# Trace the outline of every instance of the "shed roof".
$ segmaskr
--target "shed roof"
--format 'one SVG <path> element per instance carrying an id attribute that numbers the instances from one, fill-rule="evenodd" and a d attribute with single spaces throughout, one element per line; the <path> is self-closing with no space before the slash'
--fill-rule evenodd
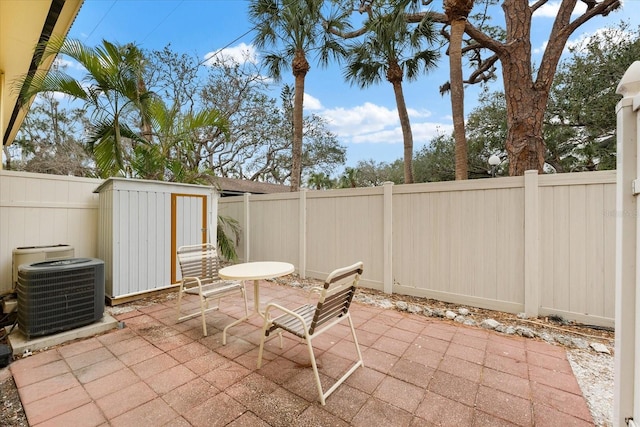
<path id="1" fill-rule="evenodd" d="M 245 193 L 262 194 L 281 193 L 290 191 L 290 186 L 246 180 L 221 177 L 216 177 L 213 185 L 217 187 L 221 196 L 232 196 L 241 195 Z"/>
<path id="2" fill-rule="evenodd" d="M 109 177 L 95 189 L 92 193 L 100 193 L 107 190 L 139 190 L 165 192 L 176 192 L 178 191 L 191 194 L 194 193 L 200 193 L 204 191 L 209 192 L 213 192 L 216 190 L 214 186 L 163 181 L 148 180 L 132 178 Z"/>

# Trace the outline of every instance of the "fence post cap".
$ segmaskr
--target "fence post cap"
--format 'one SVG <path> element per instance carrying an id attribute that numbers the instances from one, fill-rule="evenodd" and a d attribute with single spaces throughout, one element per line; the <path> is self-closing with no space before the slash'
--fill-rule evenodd
<path id="1" fill-rule="evenodd" d="M 634 96 L 640 92 L 640 61 L 636 61 L 632 63 L 623 76 L 618 85 L 616 92 L 624 97 L 630 97 Z"/>

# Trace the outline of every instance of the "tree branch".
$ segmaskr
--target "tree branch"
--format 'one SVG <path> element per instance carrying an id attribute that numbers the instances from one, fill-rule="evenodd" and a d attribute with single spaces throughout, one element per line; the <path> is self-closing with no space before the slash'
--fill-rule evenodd
<path id="1" fill-rule="evenodd" d="M 534 3 L 535 4 L 530 5 L 530 9 L 532 14 L 538 9 L 542 6 L 548 2 L 548 0 L 539 0 Z"/>
<path id="2" fill-rule="evenodd" d="M 567 30 L 571 33 L 583 24 L 592 18 L 598 15 L 607 16 L 611 12 L 617 10 L 621 5 L 620 0 L 604 0 L 600 3 L 596 4 L 596 0 L 580 0 L 587 5 L 587 11 L 568 25 Z"/>
<path id="3" fill-rule="evenodd" d="M 567 41 L 571 34 L 580 26 L 592 18 L 599 15 L 605 16 L 612 11 L 620 7 L 620 0 L 604 0 L 596 5 L 594 0 L 580 0 L 588 4 L 588 8 L 586 12 L 570 23 L 570 19 L 573 8 L 570 3 L 562 1 L 561 5 L 549 38 L 549 43 L 546 48 L 541 62 L 541 66 L 536 80 L 536 84 L 546 85 L 551 83 L 556 70 L 560 55 L 557 55 L 557 51 L 564 49 Z M 571 4 L 576 5 L 574 0 Z"/>
<path id="4" fill-rule="evenodd" d="M 469 79 L 464 82 L 466 83 L 473 84 L 481 82 L 486 82 L 495 77 L 495 63 L 499 60 L 499 56 L 495 54 L 488 58 L 487 58 L 481 62 L 476 70 L 470 75 Z"/>
<path id="5" fill-rule="evenodd" d="M 465 27 L 465 33 L 473 39 L 481 46 L 492 51 L 499 56 L 503 55 L 506 47 L 504 43 L 492 38 L 481 31 L 474 26 L 467 20 Z"/>

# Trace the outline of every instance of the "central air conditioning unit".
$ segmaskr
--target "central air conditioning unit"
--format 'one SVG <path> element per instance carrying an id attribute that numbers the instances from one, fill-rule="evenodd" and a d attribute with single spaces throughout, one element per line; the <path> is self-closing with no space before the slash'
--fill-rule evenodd
<path id="1" fill-rule="evenodd" d="M 16 247 L 12 252 L 12 288 L 15 290 L 18 278 L 18 267 L 23 264 L 29 264 L 39 262 L 62 259 L 71 258 L 75 256 L 73 247 L 65 244 L 58 244 L 56 245 Z"/>
<path id="2" fill-rule="evenodd" d="M 51 334 L 76 328 L 101 320 L 104 312 L 104 262 L 98 259 L 88 258 L 72 258 L 21 265 L 18 270 L 17 296 L 18 324 L 19 329 L 28 338 Z"/>

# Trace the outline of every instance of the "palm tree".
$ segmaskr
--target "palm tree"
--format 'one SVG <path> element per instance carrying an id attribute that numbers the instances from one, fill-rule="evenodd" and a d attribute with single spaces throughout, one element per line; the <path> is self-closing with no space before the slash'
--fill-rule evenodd
<path id="1" fill-rule="evenodd" d="M 39 70 L 32 76 L 25 77 L 18 85 L 28 87 L 20 95 L 21 105 L 27 105 L 36 94 L 58 92 L 67 95 L 73 99 L 84 102 L 84 106 L 91 114 L 91 129 L 87 141 L 92 148 L 101 178 L 125 172 L 125 159 L 129 157 L 131 150 L 125 146 L 125 140 L 130 140 L 133 149 L 137 144 L 144 144 L 148 142 L 130 127 L 136 120 L 144 127 L 148 120 L 147 114 L 149 102 L 154 95 L 140 86 L 141 68 L 143 64 L 141 51 L 134 45 L 120 45 L 103 40 L 101 45 L 94 48 L 84 45 L 81 41 L 57 37 L 37 46 L 37 50 L 43 59 L 52 55 L 63 55 L 77 61 L 85 70 L 85 75 L 82 80 L 75 79 L 63 70 L 54 68 L 50 71 Z"/>
<path id="2" fill-rule="evenodd" d="M 198 184 L 211 184 L 212 176 L 212 170 L 202 170 L 195 156 L 196 146 L 195 141 L 199 132 L 207 128 L 217 128 L 220 132 L 228 135 L 228 122 L 217 110 L 208 109 L 192 112 L 182 113 L 177 105 L 170 108 L 159 99 L 155 99 L 149 106 L 149 115 L 148 138 L 150 144 L 137 146 L 131 161 L 132 173 L 141 178 L 176 182 Z M 237 260 L 237 253 L 235 247 L 238 243 L 241 231 L 239 223 L 231 217 L 219 215 L 217 219 L 217 229 L 216 240 L 220 253 L 225 259 L 233 261 Z"/>
<path id="3" fill-rule="evenodd" d="M 276 0 L 252 0 L 249 9 L 250 18 L 257 32 L 254 42 L 259 49 L 270 48 L 276 49 L 266 55 L 265 59 L 270 76 L 279 82 L 283 68 L 291 67 L 294 78 L 294 92 L 292 154 L 291 177 L 291 191 L 298 191 L 300 187 L 302 164 L 303 106 L 305 78 L 310 68 L 307 56 L 311 51 L 317 50 L 320 65 L 326 65 L 330 58 L 338 60 L 344 55 L 344 48 L 334 39 L 333 35 L 325 31 L 325 24 L 340 28 L 344 27 L 339 16 L 326 19 L 322 16 L 323 0 L 299 0 L 280 2 Z"/>
<path id="4" fill-rule="evenodd" d="M 444 0 L 444 7 L 447 20 L 451 27 L 451 31 L 448 50 L 450 66 L 450 85 L 455 144 L 455 176 L 456 180 L 465 180 L 468 178 L 467 155 L 467 145 L 465 132 L 464 115 L 464 92 L 462 70 L 462 40 L 468 15 L 473 7 L 474 0 Z"/>
<path id="5" fill-rule="evenodd" d="M 230 216 L 218 215 L 217 228 L 217 244 L 219 251 L 223 258 L 230 261 L 235 261 L 238 259 L 236 247 L 239 243 L 241 234 L 241 227 L 238 221 Z"/>
<path id="6" fill-rule="evenodd" d="M 316 173 L 312 173 L 307 181 L 307 185 L 314 189 L 318 190 L 327 189 L 331 189 L 335 184 L 333 180 L 329 176 L 321 172 Z"/>
<path id="7" fill-rule="evenodd" d="M 344 173 L 339 180 L 339 188 L 356 188 L 358 185 L 358 168 L 346 167 Z"/>
<path id="8" fill-rule="evenodd" d="M 218 132 L 228 136 L 228 122 L 217 110 L 207 109 L 182 113 L 178 105 L 174 105 L 170 108 L 159 98 L 150 103 L 148 110 L 149 126 L 147 139 L 149 144 L 136 146 L 131 163 L 132 173 L 141 178 L 189 183 L 200 183 L 204 175 L 210 175 L 211 171 L 200 170 L 197 142 L 201 137 L 201 132 L 214 128 Z"/>
<path id="9" fill-rule="evenodd" d="M 413 183 L 412 163 L 413 153 L 413 139 L 409 117 L 403 93 L 402 82 L 405 75 L 409 81 L 416 79 L 421 72 L 425 72 L 435 67 L 438 56 L 437 50 L 430 50 L 424 46 L 435 42 L 436 34 L 430 22 L 425 19 L 414 28 L 410 30 L 404 19 L 403 10 L 388 12 L 377 9 L 371 12 L 370 18 L 365 24 L 368 34 L 362 41 L 352 45 L 348 53 L 348 63 L 345 73 L 345 78 L 363 88 L 381 81 L 384 76 L 393 86 L 394 93 L 403 136 L 404 148 L 404 183 Z"/>

